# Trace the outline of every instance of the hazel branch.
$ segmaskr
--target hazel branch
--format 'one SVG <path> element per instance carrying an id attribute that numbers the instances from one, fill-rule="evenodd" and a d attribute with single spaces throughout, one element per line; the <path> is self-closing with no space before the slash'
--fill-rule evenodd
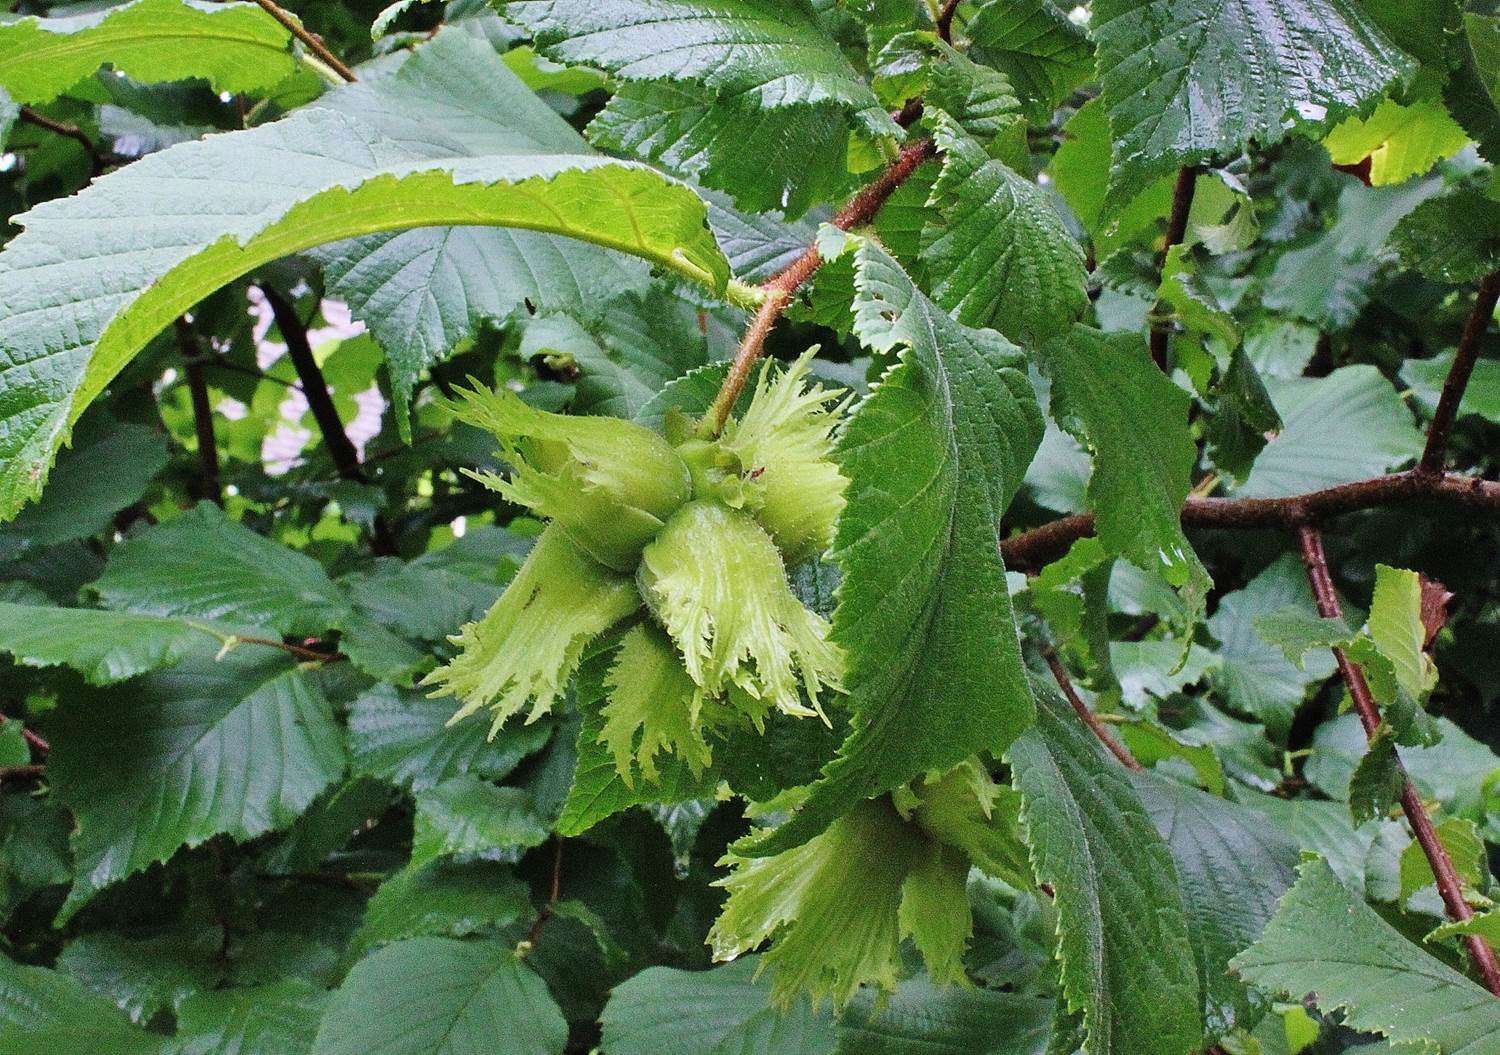
<path id="1" fill-rule="evenodd" d="M 301 42 L 317 59 L 332 69 L 346 82 L 355 82 L 357 78 L 353 71 L 328 49 L 320 37 L 306 29 L 299 20 L 270 0 L 254 0 L 257 4 Z"/>
<path id="2" fill-rule="evenodd" d="M 1482 279 L 1477 289 L 1475 302 L 1458 344 L 1452 365 L 1443 385 L 1438 404 L 1428 428 L 1426 444 L 1417 468 L 1417 473 L 1442 474 L 1448 436 L 1455 421 L 1467 386 L 1476 363 L 1482 339 L 1500 298 L 1500 272 L 1494 272 Z"/>

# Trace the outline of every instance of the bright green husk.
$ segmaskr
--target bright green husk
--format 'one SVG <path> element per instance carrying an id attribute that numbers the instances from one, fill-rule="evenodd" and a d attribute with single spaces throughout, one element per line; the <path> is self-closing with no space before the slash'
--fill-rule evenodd
<path id="1" fill-rule="evenodd" d="M 750 404 L 742 419 L 728 423 L 722 442 L 723 449 L 735 455 L 743 466 L 746 503 L 773 538 L 789 564 L 795 564 L 826 549 L 832 543 L 848 483 L 832 458 L 832 433 L 846 404 L 838 401 L 840 393 L 805 384 L 814 348 L 772 379 L 769 364 L 762 369 Z"/>
<path id="2" fill-rule="evenodd" d="M 676 642 L 689 676 L 704 695 L 722 697 L 735 685 L 754 698 L 767 700 L 784 713 L 803 716 L 819 713 L 817 699 L 822 687 L 840 687 L 842 665 L 840 651 L 827 639 L 828 623 L 803 605 L 789 589 L 782 557 L 768 534 L 748 514 L 700 499 L 680 509 L 643 553 L 638 579 L 643 596 Z M 798 698 L 799 675 L 812 709 Z"/>
<path id="3" fill-rule="evenodd" d="M 546 528 L 512 583 L 480 621 L 467 624 L 450 640 L 461 647 L 458 655 L 445 666 L 433 671 L 422 684 L 437 686 L 434 696 L 455 695 L 463 701 L 452 722 L 488 706 L 494 713 L 491 736 L 505 720 L 530 706 L 529 723 L 548 711 L 576 669 L 588 641 L 641 608 L 640 597 L 632 580 L 600 565 L 574 545 L 556 524 Z"/>
<path id="4" fill-rule="evenodd" d="M 686 465 L 664 438 L 642 425 L 616 418 L 551 414 L 529 406 L 508 390 L 485 390 L 477 385 L 459 392 L 462 401 L 451 406 L 461 420 L 494 433 L 515 470 L 510 480 L 492 473 L 465 472 L 486 486 L 560 525 L 573 542 L 597 561 L 620 572 L 634 571 L 642 549 L 660 529 L 664 521 L 691 496 L 691 482 Z"/>
<path id="5" fill-rule="evenodd" d="M 963 981 L 962 955 L 973 925 L 965 889 L 968 866 L 967 856 L 928 837 L 918 825 L 900 816 L 888 797 L 863 802 L 814 839 L 789 851 L 765 858 L 725 858 L 734 867 L 730 876 L 716 883 L 730 893 L 708 940 L 716 959 L 730 959 L 774 938 L 762 962 L 773 970 L 772 997 L 783 1007 L 805 991 L 817 1002 L 827 995 L 842 1006 L 866 982 L 890 991 L 897 981 L 901 938 L 911 935 L 936 981 Z"/>
<path id="6" fill-rule="evenodd" d="M 625 635 L 606 679 L 608 701 L 603 709 L 605 722 L 598 739 L 608 747 L 627 786 L 634 786 L 634 761 L 646 781 L 655 783 L 659 776 L 655 762 L 657 752 L 677 753 L 697 777 L 711 761 L 711 751 L 704 739 L 700 722 L 703 700 L 670 639 L 656 626 L 642 623 Z"/>

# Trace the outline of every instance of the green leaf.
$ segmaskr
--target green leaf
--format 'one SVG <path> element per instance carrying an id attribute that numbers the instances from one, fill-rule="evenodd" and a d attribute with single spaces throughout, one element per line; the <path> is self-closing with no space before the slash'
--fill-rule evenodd
<path id="1" fill-rule="evenodd" d="M 770 1004 L 770 984 L 757 979 L 761 957 L 751 954 L 709 971 L 687 971 L 661 967 L 648 968 L 615 987 L 602 1015 L 603 1048 L 613 1055 L 832 1055 L 835 1043 L 834 1025 L 828 1011 L 813 1008 L 808 1000 L 799 1000 L 783 1013 Z"/>
<path id="2" fill-rule="evenodd" d="M 1056 189 L 1091 237 L 1096 260 L 1104 261 L 1117 250 L 1156 233 L 1158 221 L 1169 213 L 1174 181 L 1169 177 L 1161 177 L 1114 215 L 1105 212 L 1109 176 L 1112 170 L 1112 153 L 1107 115 L 1103 100 L 1096 98 L 1088 101 L 1071 116 L 1062 129 L 1063 141 L 1055 153 L 1048 168 Z"/>
<path id="3" fill-rule="evenodd" d="M 376 232 L 458 224 L 519 228 L 563 235 L 640 256 L 674 273 L 722 290 L 729 270 L 705 223 L 706 207 L 694 191 L 643 166 L 587 155 L 424 158 L 348 115 L 313 107 L 269 125 L 169 148 L 103 177 L 74 197 L 46 203 L 19 220 L 27 229 L 0 252 L 0 368 L 24 372 L 0 416 L 0 516 L 10 516 L 39 489 L 58 444 L 85 407 L 152 336 L 213 290 L 271 260 L 340 239 Z M 197 208 L 195 223 L 183 223 L 182 213 Z M 107 275 L 109 292 L 92 292 Z M 123 232 L 116 216 L 133 217 Z"/>
<path id="4" fill-rule="evenodd" d="M 1239 805 L 1148 773 L 1135 776 L 1135 787 L 1155 826 L 1172 852 L 1201 986 L 1204 1021 L 1209 1037 L 1223 1037 L 1238 1028 L 1251 1029 L 1267 1005 L 1227 970 L 1230 959 L 1256 941 L 1275 910 L 1277 899 L 1293 884 L 1298 859 L 1297 845 L 1267 826 L 1259 815 Z"/>
<path id="5" fill-rule="evenodd" d="M 132 613 L 0 603 L 0 651 L 10 652 L 20 664 L 39 667 L 65 665 L 78 670 L 91 684 L 104 685 L 172 665 L 215 636 L 204 628 L 184 620 Z"/>
<path id="6" fill-rule="evenodd" d="M 978 7 L 965 30 L 978 61 L 1003 71 L 1026 103 L 1027 115 L 1035 123 L 1044 124 L 1073 90 L 1094 77 L 1093 49 L 1083 28 L 1069 19 L 1065 11 L 1049 0 L 989 0 Z"/>
<path id="7" fill-rule="evenodd" d="M 341 623 L 349 609 L 349 601 L 314 559 L 271 541 L 230 519 L 213 504 L 206 502 L 115 547 L 104 573 L 91 587 L 107 607 L 155 615 L 220 619 L 290 635 L 318 635 Z"/>
<path id="8" fill-rule="evenodd" d="M 712 0 L 708 4 L 684 0 L 505 0 L 503 14 L 530 31 L 539 52 L 561 63 L 594 65 L 626 81 L 685 80 L 703 85 L 715 94 L 767 109 L 823 103 L 845 106 L 873 134 L 899 135 L 899 131 L 865 82 L 805 6 L 796 0 Z"/>
<path id="9" fill-rule="evenodd" d="M 106 931 L 88 932 L 69 942 L 58 957 L 57 967 L 110 999 L 137 1023 L 146 1024 L 163 1009 L 174 1010 L 185 998 L 217 985 L 223 970 L 219 958 L 223 932 L 216 926 L 196 926 L 188 924 L 155 935 L 137 938 Z"/>
<path id="10" fill-rule="evenodd" d="M 1420 454 L 1424 440 L 1407 409 L 1393 388 L 1375 367 L 1363 364 L 1343 367 L 1323 378 L 1267 379 L 1267 388 L 1285 426 L 1260 453 L 1244 483 L 1233 491 L 1237 497 L 1274 497 L 1297 494 L 1378 475 Z"/>
<path id="11" fill-rule="evenodd" d="M 850 483 L 832 554 L 843 570 L 831 637 L 845 652 L 853 731 L 799 813 L 755 846 L 754 854 L 778 852 L 807 840 L 860 798 L 899 786 L 925 771 L 949 769 L 979 750 L 1001 753 L 1032 721 L 1033 710 L 995 539 L 1001 515 L 1016 491 L 1042 432 L 1041 418 L 1017 350 L 997 334 L 961 326 L 925 298 L 895 262 L 873 243 L 861 243 L 856 250 L 855 334 L 877 354 L 899 353 L 897 362 L 844 428 L 836 456 Z"/>
<path id="12" fill-rule="evenodd" d="M 1068 332 L 1089 303 L 1083 250 L 1068 233 L 1045 191 L 1000 161 L 988 158 L 980 144 L 946 121 L 940 124 L 937 140 L 943 151 L 943 170 L 933 188 L 930 203 L 935 209 L 921 232 L 921 256 L 934 300 L 967 325 L 995 327 L 1011 339 L 1028 342 L 1045 340 Z"/>
<path id="13" fill-rule="evenodd" d="M 102 1055 L 166 1055 L 167 1039 L 134 1027 L 108 1000 L 85 989 L 79 981 L 63 973 L 39 967 L 18 965 L 7 957 L 0 957 L 0 1055 L 40 1055 L 44 1052 L 87 1052 Z"/>
<path id="14" fill-rule="evenodd" d="M 286 979 L 259 986 L 204 992 L 188 998 L 177 1010 L 177 1038 L 181 1055 L 309 1055 L 328 994 L 302 980 Z"/>
<path id="15" fill-rule="evenodd" d="M 836 197 L 849 180 L 846 164 L 849 124 L 836 106 L 800 105 L 770 110 L 715 96 L 695 86 L 667 81 L 625 84 L 588 126 L 589 138 L 601 148 L 659 162 L 669 170 L 731 195 L 739 207 L 754 212 L 777 210 L 794 219 L 810 206 Z"/>
<path id="16" fill-rule="evenodd" d="M 463 862 L 441 860 L 409 866 L 382 882 L 367 904 L 364 918 L 350 945 L 359 953 L 383 944 L 425 935 L 459 938 L 526 919 L 533 912 L 528 888 L 502 863 L 481 860 Z"/>
<path id="17" fill-rule="evenodd" d="M 1297 883 L 1283 900 L 1260 942 L 1235 959 L 1234 966 L 1250 983 L 1300 1000 L 1307 993 L 1325 1014 L 1342 1009 L 1347 1027 L 1366 1032 L 1375 1032 L 1433 1055 L 1492 1055 L 1500 1050 L 1500 1004 L 1491 994 L 1411 943 L 1367 905 L 1342 886 L 1324 861 L 1314 860 L 1302 865 Z"/>
<path id="18" fill-rule="evenodd" d="M 1459 415 L 1477 415 L 1492 423 L 1500 423 L 1500 362 L 1492 359 L 1481 359 L 1475 363 L 1459 408 Z M 1422 360 L 1407 359 L 1401 369 L 1401 377 L 1411 385 L 1410 393 L 1429 415 L 1434 411 L 1456 355 L 1454 348 L 1428 359 Z"/>
<path id="19" fill-rule="evenodd" d="M 1271 434 L 1281 431 L 1284 424 L 1265 387 L 1265 383 L 1244 346 L 1240 344 L 1231 354 L 1230 362 L 1215 386 L 1217 405 L 1208 426 L 1209 454 L 1214 464 L 1237 480 L 1243 480 Z"/>
<path id="20" fill-rule="evenodd" d="M 1422 579 L 1416 572 L 1377 563 L 1375 585 L 1366 632 L 1378 650 L 1392 665 L 1397 686 L 1419 704 L 1432 689 L 1437 679 L 1437 669 L 1425 650 L 1427 631 L 1422 619 Z"/>
<path id="21" fill-rule="evenodd" d="M 243 841 L 288 825 L 342 772 L 345 762 L 341 737 L 328 704 L 309 679 L 284 656 L 269 649 L 234 652 L 217 661 L 211 648 L 202 650 L 170 671 L 149 675 L 103 698 L 71 699 L 52 718 L 48 772 L 58 795 L 73 809 L 77 826 L 72 840 L 79 874 L 60 917 L 65 920 L 98 890 L 154 862 L 166 860 L 180 845 L 196 845 L 221 832 Z"/>
<path id="22" fill-rule="evenodd" d="M 291 75 L 298 65 L 290 52 L 291 33 L 252 3 L 213 4 L 188 0 L 137 0 L 119 5 L 51 18 L 25 17 L 0 22 L 0 86 L 20 104 L 48 103 L 106 64 L 141 83 L 201 78 L 216 91 L 254 93 L 270 88 Z"/>
<path id="23" fill-rule="evenodd" d="M 1398 184 L 1414 176 L 1425 174 L 1439 161 L 1464 147 L 1469 138 L 1438 99 L 1426 98 L 1403 104 L 1390 99 L 1383 100 L 1368 118 L 1351 117 L 1330 132 L 1323 143 L 1335 165 L 1353 165 L 1370 158 L 1369 181 L 1372 186 Z"/>
<path id="24" fill-rule="evenodd" d="M 1098 535 L 1110 552 L 1122 554 L 1143 570 L 1159 570 L 1175 587 L 1206 580 L 1206 573 L 1180 528 L 1179 511 L 1190 485 L 1190 472 L 1198 454 L 1187 427 L 1189 397 L 1154 365 L 1140 336 L 1126 333 L 1108 334 L 1080 325 L 1069 335 L 1038 347 L 1039 365 L 1052 381 L 1051 410 L 1058 423 L 1092 450 L 1095 464 L 1088 488 L 1089 502 L 1096 514 Z"/>
<path id="25" fill-rule="evenodd" d="M 406 427 L 405 400 L 422 369 L 444 359 L 485 321 L 498 322 L 533 311 L 595 314 L 616 295 L 646 290 L 649 275 L 644 263 L 601 248 L 539 231 L 460 226 L 427 228 L 369 235 L 314 250 L 333 294 L 347 300 L 355 317 L 365 320 L 390 358 L 398 427 Z M 581 136 L 521 82 L 491 45 L 453 28 L 419 47 L 390 75 L 366 79 L 320 100 L 318 105 L 343 112 L 420 158 L 591 153 Z"/>
<path id="26" fill-rule="evenodd" d="M 1199 1047 L 1203 1036 L 1199 984 L 1180 879 L 1169 849 L 1160 837 L 1126 773 L 1102 748 L 1050 684 L 1032 683 L 1038 706 L 1037 726 L 1010 747 L 1013 782 L 1023 797 L 1022 816 L 1037 881 L 1052 884 L 1057 918 L 1057 946 L 1068 1009 L 1083 1012 L 1089 1055 L 1147 1052 L 1157 1055 L 1182 1055 Z"/>
<path id="27" fill-rule="evenodd" d="M 862 991 L 840 1017 L 838 1055 L 997 1055 L 1045 1055 L 1052 1029 L 1055 1002 L 1051 999 L 951 986 L 939 987 L 923 975 L 903 981 L 889 999 L 882 1002 L 869 990 Z"/>
<path id="28" fill-rule="evenodd" d="M 491 857 L 506 850 L 514 857 L 515 851 L 540 845 L 548 836 L 548 828 L 537 812 L 534 796 L 525 788 L 496 786 L 471 775 L 456 776 L 417 796 L 411 863 L 421 864 L 438 857 L 453 854 L 475 854 Z"/>
<path id="29" fill-rule="evenodd" d="M 421 937 L 387 946 L 358 963 L 332 998 L 313 1047 L 314 1055 L 443 1055 L 562 1055 L 568 1036 L 567 1024 L 544 983 L 518 960 L 509 946 L 494 942 L 465 943 L 443 938 Z"/>
<path id="30" fill-rule="evenodd" d="M 1405 79 L 1416 65 L 1391 43 L 1352 0 L 1311 0 L 1288 7 L 1265 0 L 1239 0 L 1205 9 L 1193 0 L 1101 0 L 1094 6 L 1091 30 L 1098 48 L 1098 70 L 1115 146 L 1115 166 L 1110 175 L 1110 200 L 1120 207 L 1163 174 L 1217 157 L 1228 160 L 1253 142 L 1263 149 L 1292 133 L 1316 136 L 1349 114 L 1367 111 L 1390 87 Z"/>
<path id="31" fill-rule="evenodd" d="M 1434 828 L 1440 843 L 1448 853 L 1459 880 L 1471 890 L 1477 890 L 1487 874 L 1487 850 L 1474 822 L 1463 818 L 1448 818 Z M 1403 902 L 1423 888 L 1435 885 L 1437 881 L 1429 860 L 1422 846 L 1414 840 L 1401 852 L 1399 868 L 1400 876 L 1400 897 Z"/>
<path id="32" fill-rule="evenodd" d="M 1426 200 L 1401 219 L 1394 230 L 1393 241 L 1404 266 L 1415 269 L 1434 281 L 1449 283 L 1475 282 L 1500 268 L 1500 203 L 1475 190 L 1460 189 L 1450 194 Z"/>
<path id="33" fill-rule="evenodd" d="M 1286 736 L 1294 716 L 1310 689 L 1334 673 L 1334 660 L 1325 649 L 1303 658 L 1312 646 L 1300 649 L 1294 660 L 1261 632 L 1263 617 L 1294 607 L 1300 612 L 1310 613 L 1315 609 L 1304 571 L 1296 557 L 1288 554 L 1271 564 L 1247 583 L 1243 589 L 1222 596 L 1206 628 L 1220 643 L 1221 665 L 1213 681 L 1231 709 L 1256 717 L 1278 741 Z"/>
<path id="34" fill-rule="evenodd" d="M 470 774 L 490 781 L 505 777 L 526 757 L 542 749 L 552 737 L 553 727 L 549 722 L 506 726 L 489 738 L 484 723 L 466 722 L 448 725 L 454 709 L 450 701 L 433 700 L 420 693 L 399 691 L 388 685 L 377 685 L 354 701 L 349 711 L 349 745 L 352 769 L 414 792 L 423 792 L 455 776 Z"/>

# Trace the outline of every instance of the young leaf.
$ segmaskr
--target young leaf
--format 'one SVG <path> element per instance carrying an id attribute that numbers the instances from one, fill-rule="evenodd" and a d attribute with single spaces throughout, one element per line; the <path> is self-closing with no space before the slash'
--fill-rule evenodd
<path id="1" fill-rule="evenodd" d="M 905 783 L 924 771 L 949 769 L 981 749 L 999 753 L 1032 722 L 1033 711 L 994 533 L 1041 436 L 1041 418 L 1016 349 L 997 334 L 960 326 L 923 296 L 896 263 L 873 243 L 861 243 L 856 250 L 855 332 L 873 351 L 900 356 L 844 429 L 837 454 L 850 488 L 832 554 L 844 570 L 831 637 L 844 651 L 854 730 L 800 812 L 747 852 L 776 853 L 813 836 L 858 799 Z"/>
<path id="2" fill-rule="evenodd" d="M 50 728 L 52 749 L 47 768 L 59 795 L 73 810 L 78 824 L 73 839 L 78 876 L 60 915 L 64 921 L 98 890 L 154 862 L 167 860 L 181 845 L 197 845 L 221 832 L 243 841 L 288 825 L 344 770 L 345 758 L 340 732 L 327 702 L 311 681 L 283 655 L 270 649 L 238 650 L 218 660 L 211 646 L 169 671 L 148 675 L 106 698 L 75 699 L 59 710 Z"/>
<path id="3" fill-rule="evenodd" d="M 358 963 L 332 997 L 313 1046 L 313 1055 L 364 1055 L 377 1050 L 387 1055 L 487 1055 L 500 1050 L 512 1055 L 562 1055 L 568 1036 L 567 1024 L 543 982 L 516 957 L 511 947 L 499 942 L 462 942 L 444 938 L 420 937 L 387 946 Z"/>
<path id="4" fill-rule="evenodd" d="M 1296 885 L 1283 899 L 1260 942 L 1234 959 L 1233 965 L 1248 982 L 1298 1000 L 1308 993 L 1324 1013 L 1343 1010 L 1345 1024 L 1356 1030 L 1381 1033 L 1397 1044 L 1410 1044 L 1423 1052 L 1488 1055 L 1500 1052 L 1500 1000 L 1410 942 L 1342 884 L 1321 859 L 1302 865 Z"/>
<path id="5" fill-rule="evenodd" d="M 1092 30 L 1098 49 L 1098 68 L 1115 144 L 1115 168 L 1111 171 L 1109 197 L 1117 210 L 1162 174 L 1215 157 L 1231 157 L 1253 142 L 1263 148 L 1277 143 L 1291 131 L 1314 136 L 1351 113 L 1366 111 L 1392 86 L 1411 74 L 1414 66 L 1351 0 L 1312 0 L 1289 7 L 1266 0 L 1239 0 L 1204 11 L 1194 0 L 1101 0 L 1093 10 Z"/>
<path id="6" fill-rule="evenodd" d="M 692 190 L 639 165 L 585 155 L 423 158 L 344 114 L 313 108 L 269 125 L 169 148 L 104 177 L 78 195 L 39 206 L 21 220 L 27 229 L 0 252 L 0 365 L 27 372 L 0 414 L 0 516 L 10 517 L 39 490 L 57 448 L 84 408 L 154 335 L 208 293 L 270 260 L 343 238 L 382 231 L 460 224 L 521 228 L 563 235 L 641 256 L 679 275 L 723 289 L 728 267 L 705 223 L 706 207 Z M 190 224 L 181 218 L 196 202 L 203 207 Z M 57 263 L 60 245 L 66 245 L 67 263 Z"/>
<path id="7" fill-rule="evenodd" d="M 1022 816 L 1037 881 L 1052 884 L 1058 917 L 1057 946 L 1068 1009 L 1083 1012 L 1088 1055 L 1112 1055 L 1148 1051 L 1161 1055 L 1182 1055 L 1199 1047 L 1203 1035 L 1200 990 L 1180 880 L 1169 849 L 1157 833 L 1125 770 L 1107 755 L 1054 688 L 1038 681 L 1032 684 L 1038 704 L 1036 727 L 1012 745 L 1008 756 L 1015 785 L 1023 797 Z"/>
<path id="8" fill-rule="evenodd" d="M 252 3 L 206 3 L 199 0 L 135 0 L 127 3 L 54 17 L 21 17 L 0 22 L 0 85 L 18 104 L 48 103 L 106 64 L 137 81 L 147 83 L 198 78 L 208 81 L 214 91 L 255 93 L 270 88 L 291 75 L 297 64 L 290 51 L 291 33 Z"/>

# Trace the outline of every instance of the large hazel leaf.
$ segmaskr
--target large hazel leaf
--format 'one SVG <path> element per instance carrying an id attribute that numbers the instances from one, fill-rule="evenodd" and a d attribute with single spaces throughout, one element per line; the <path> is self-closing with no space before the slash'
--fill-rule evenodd
<path id="1" fill-rule="evenodd" d="M 1261 941 L 1234 960 L 1234 967 L 1249 981 L 1269 991 L 1299 999 L 1308 994 L 1325 1014 L 1342 1008 L 1346 1025 L 1355 1030 L 1381 1033 L 1396 1043 L 1432 1055 L 1495 1055 L 1500 1052 L 1500 1000 L 1411 942 L 1342 884 L 1322 859 L 1303 864 L 1296 885 L 1282 900 Z"/>
<path id="2" fill-rule="evenodd" d="M 346 300 L 355 317 L 365 321 L 388 355 L 399 428 L 408 426 L 404 403 L 421 370 L 442 359 L 485 321 L 502 321 L 518 313 L 594 315 L 615 296 L 647 288 L 650 268 L 642 261 L 564 237 L 544 232 L 491 227 L 453 226 L 378 233 L 319 248 L 311 254 L 323 264 L 330 292 Z M 581 136 L 519 79 L 487 42 L 455 28 L 440 32 L 385 75 L 370 76 L 322 99 L 318 105 L 343 112 L 421 158 L 593 153 Z"/>
<path id="3" fill-rule="evenodd" d="M 78 875 L 62 914 L 65 919 L 98 890 L 154 862 L 167 860 L 181 845 L 196 845 L 222 832 L 242 841 L 291 824 L 343 771 L 345 758 L 341 735 L 329 705 L 311 681 L 285 656 L 270 649 L 238 650 L 217 660 L 211 646 L 169 671 L 149 675 L 108 696 L 70 699 L 52 719 L 48 771 L 58 795 L 73 809 L 77 825 L 72 839 Z"/>
<path id="4" fill-rule="evenodd" d="M 346 114 L 313 107 L 276 123 L 171 147 L 104 177 L 73 197 L 48 202 L 18 219 L 26 229 L 0 252 L 0 375 L 7 390 L 0 412 L 0 514 L 6 518 L 40 490 L 53 454 L 85 407 L 154 335 L 207 294 L 270 260 L 340 239 L 383 231 L 450 225 L 488 225 L 560 234 L 633 254 L 684 277 L 722 289 L 729 269 L 706 224 L 706 206 L 693 190 L 643 166 L 589 155 L 451 157 L 437 159 L 414 152 Z"/>
<path id="5" fill-rule="evenodd" d="M 1134 777 L 1135 788 L 1155 826 L 1171 851 L 1189 926 L 1189 935 L 1200 978 L 1205 1025 L 1210 1036 L 1221 1037 L 1238 1028 L 1251 1029 L 1266 1005 L 1227 969 L 1229 960 L 1257 940 L 1275 910 L 1277 899 L 1293 884 L 1299 848 L 1251 809 L 1147 772 Z"/>
<path id="6" fill-rule="evenodd" d="M 1220 0 L 1206 4 L 1196 0 L 1099 0 L 1092 9 L 1091 29 L 1097 45 L 1098 70 L 1115 146 L 1109 198 L 1118 209 L 1163 174 L 1216 157 L 1231 158 L 1252 142 L 1264 149 L 1292 132 L 1317 136 L 1352 113 L 1367 112 L 1389 88 L 1410 74 L 1416 64 L 1389 41 L 1352 0 Z"/>
<path id="7" fill-rule="evenodd" d="M 1052 383 L 1051 410 L 1059 425 L 1093 450 L 1094 466 L 1088 487 L 1088 502 L 1096 513 L 1099 538 L 1111 552 L 1123 554 L 1141 569 L 1160 571 L 1176 587 L 1207 576 L 1181 529 L 1179 511 L 1188 491 L 1197 451 L 1188 429 L 1189 396 L 1155 367 L 1139 334 L 1128 333 L 1109 334 L 1078 324 L 1069 336 L 1053 340 L 1037 349 L 1041 367 Z"/>
<path id="8" fill-rule="evenodd" d="M 1044 124 L 1070 92 L 1093 76 L 1093 49 L 1083 28 L 1069 19 L 1066 11 L 1050 0 L 989 0 L 978 7 L 966 31 L 977 57 L 1005 73 L 1026 104 L 1029 117 Z"/>
<path id="9" fill-rule="evenodd" d="M 1037 880 L 1053 886 L 1063 991 L 1070 1009 L 1083 1012 L 1087 1055 L 1183 1055 L 1199 1047 L 1203 1033 L 1199 985 L 1187 914 L 1175 863 L 1123 768 L 1109 756 L 1050 684 L 1034 683 L 1038 724 L 1009 749 L 1013 780 L 1023 797 L 1022 818 Z"/>
<path id="10" fill-rule="evenodd" d="M 51 101 L 105 64 L 141 83 L 202 78 L 217 92 L 253 92 L 273 86 L 295 71 L 296 60 L 290 51 L 291 33 L 252 3 L 208 3 L 195 0 L 136 0 L 113 7 L 86 7 L 83 13 L 44 18 L 34 16 L 0 21 L 0 87 L 18 103 L 37 104 Z"/>
<path id="11" fill-rule="evenodd" d="M 850 484 L 832 555 L 844 570 L 831 635 L 847 656 L 845 680 L 853 715 L 853 731 L 799 813 L 750 851 L 769 854 L 795 846 L 816 834 L 861 798 L 899 786 L 927 770 L 945 770 L 983 749 L 999 754 L 1031 724 L 1034 712 L 996 540 L 997 526 L 1041 438 L 1042 420 L 1017 349 L 996 333 L 961 326 L 918 291 L 904 271 L 875 243 L 860 242 L 855 250 L 854 333 L 873 351 L 898 357 L 844 430 L 836 455 Z"/>
<path id="12" fill-rule="evenodd" d="M 833 103 L 849 109 L 873 134 L 900 134 L 873 92 L 801 0 L 547 0 L 508 0 L 503 5 L 504 15 L 532 32 L 538 51 L 559 62 L 600 67 L 627 81 L 686 81 L 699 83 L 719 95 L 769 109 L 805 104 Z"/>
<path id="13" fill-rule="evenodd" d="M 57 608 L 0 602 L 0 651 L 12 654 L 18 663 L 39 667 L 65 665 L 78 670 L 91 684 L 104 685 L 175 664 L 195 648 L 211 641 L 210 630 L 181 619 L 137 613 L 73 608 Z"/>
<path id="14" fill-rule="evenodd" d="M 499 942 L 462 942 L 444 938 L 420 937 L 389 945 L 358 963 L 332 998 L 313 1049 L 314 1055 L 482 1055 L 562 1055 L 568 1036 L 567 1024 L 543 981 L 519 960 L 510 946 Z"/>
<path id="15" fill-rule="evenodd" d="M 166 1055 L 167 1039 L 136 1027 L 107 999 L 67 974 L 41 967 L 19 965 L 7 957 L 0 957 L 0 1055 L 40 1055 L 45 1052 L 89 1052 L 101 1055 Z"/>

